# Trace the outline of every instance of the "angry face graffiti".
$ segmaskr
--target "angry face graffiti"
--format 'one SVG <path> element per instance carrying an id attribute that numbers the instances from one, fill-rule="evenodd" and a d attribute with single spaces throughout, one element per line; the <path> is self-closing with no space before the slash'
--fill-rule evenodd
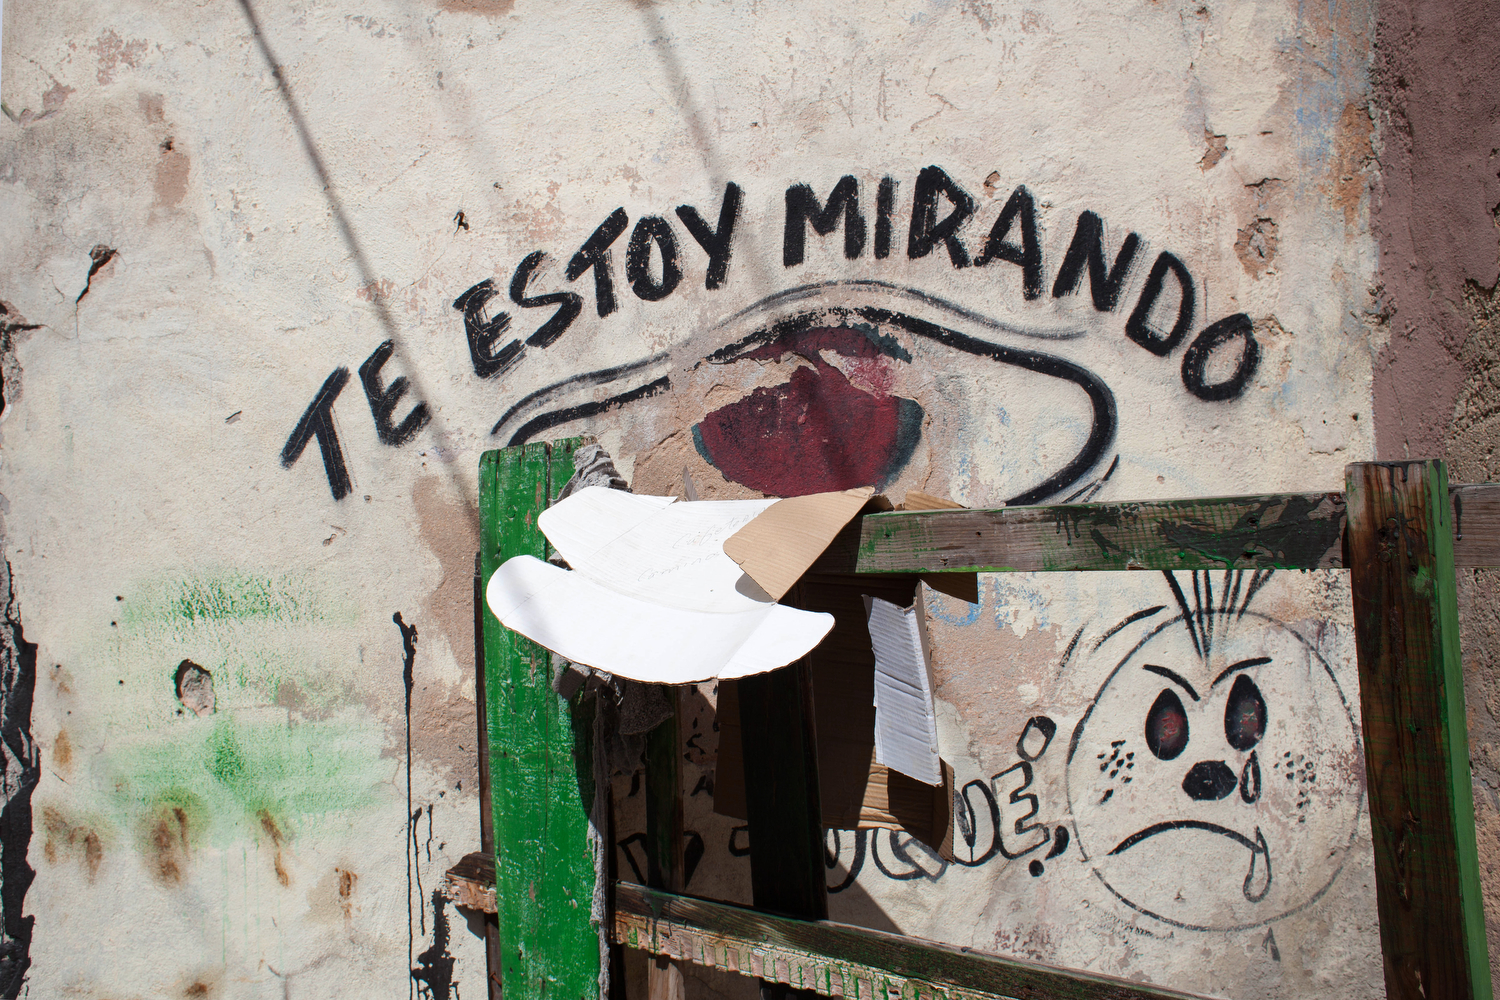
<path id="1" fill-rule="evenodd" d="M 1332 671 L 1317 649 L 1293 628 L 1249 607 L 1270 572 L 1192 575 L 1190 595 L 1173 574 L 1165 574 L 1172 603 L 1136 612 L 1126 623 L 1163 618 L 1148 631 L 1112 629 L 1093 647 L 1091 659 L 1116 661 L 1071 737 L 1066 787 L 1080 849 L 1098 879 L 1121 901 L 1147 915 L 1187 930 L 1235 930 L 1275 921 L 1319 899 L 1338 876 L 1356 831 L 1363 794 L 1364 775 L 1354 714 Z"/>

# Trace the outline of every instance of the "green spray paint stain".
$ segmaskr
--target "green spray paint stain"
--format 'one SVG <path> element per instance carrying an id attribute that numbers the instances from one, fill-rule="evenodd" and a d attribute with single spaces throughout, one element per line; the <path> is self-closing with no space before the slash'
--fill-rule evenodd
<path id="1" fill-rule="evenodd" d="M 215 728 L 208 741 L 208 749 L 211 755 L 208 767 L 214 778 L 232 791 L 241 792 L 245 789 L 247 774 L 247 766 L 232 729 L 227 725 L 220 725 Z"/>
<path id="2" fill-rule="evenodd" d="M 272 622 L 290 624 L 316 623 L 328 619 L 327 609 L 306 580 L 292 573 L 276 576 L 231 570 L 168 581 L 151 588 L 126 605 L 125 619 L 129 624 L 146 623 L 187 626 L 229 622 Z"/>
<path id="3" fill-rule="evenodd" d="M 209 725 L 188 724 L 169 733 L 155 732 L 150 743 L 116 751 L 103 766 L 108 779 L 95 787 L 108 788 L 114 809 L 127 826 L 144 813 L 155 813 L 163 803 L 189 803 L 205 818 L 211 840 L 223 846 L 264 831 L 266 815 L 292 827 L 311 825 L 327 814 L 358 812 L 378 804 L 378 787 L 387 779 L 380 760 L 381 727 L 368 716 L 287 724 L 285 718 L 236 720 L 235 713 L 222 713 Z"/>

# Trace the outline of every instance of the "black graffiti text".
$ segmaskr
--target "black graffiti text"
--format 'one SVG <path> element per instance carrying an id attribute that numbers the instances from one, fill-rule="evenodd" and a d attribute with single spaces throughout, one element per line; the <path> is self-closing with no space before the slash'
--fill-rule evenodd
<path id="1" fill-rule="evenodd" d="M 1052 300 L 1074 295 L 1087 283 L 1089 302 L 1098 313 L 1116 313 L 1145 259 L 1151 261 L 1124 321 L 1123 337 L 1163 360 L 1187 343 L 1181 363 L 1182 386 L 1197 399 L 1216 403 L 1240 397 L 1257 370 L 1260 354 L 1250 317 L 1240 312 L 1208 324 L 1188 344 L 1188 336 L 1198 319 L 1199 287 L 1187 263 L 1168 249 L 1147 258 L 1139 233 L 1111 241 L 1103 217 L 1089 209 L 1079 213 L 1049 288 Z M 702 287 L 711 292 L 726 287 L 743 200 L 743 189 L 733 182 L 726 184 L 714 225 L 692 204 L 674 210 L 685 238 L 664 214 L 647 214 L 633 221 L 623 205 L 610 211 L 571 256 L 560 278 L 568 286 L 591 275 L 594 310 L 601 321 L 621 310 L 613 250 L 627 234 L 624 277 L 631 294 L 645 302 L 660 302 L 674 295 L 684 285 L 688 256 L 683 250 L 695 243 L 707 259 Z M 968 232 L 982 213 L 979 200 L 941 166 L 922 167 L 912 182 L 906 245 L 907 260 L 945 259 L 951 267 L 994 273 L 1004 264 L 1017 268 L 1023 300 L 1035 301 L 1049 293 L 1037 198 L 1024 184 L 1015 185 L 982 238 Z M 886 175 L 877 181 L 873 200 L 857 173 L 844 173 L 827 189 L 800 180 L 785 187 L 781 225 L 781 268 L 804 267 L 813 255 L 838 254 L 850 262 L 870 253 L 877 262 L 892 257 L 897 221 L 898 179 Z M 477 282 L 454 300 L 453 308 L 461 314 L 473 372 L 481 378 L 495 378 L 514 368 L 530 348 L 547 349 L 569 331 L 584 309 L 584 293 L 540 282 L 547 252 L 534 249 L 517 264 L 510 283 L 510 301 L 523 309 L 553 309 L 529 334 L 512 329 L 519 319 L 491 305 L 498 295 L 492 278 Z M 1225 374 L 1210 382 L 1209 369 Z M 1222 352 L 1224 362 L 1210 364 Z"/>
<path id="2" fill-rule="evenodd" d="M 341 366 L 335 369 L 325 380 L 302 415 L 282 449 L 280 461 L 284 468 L 291 469 L 301 456 L 310 441 L 317 440 L 330 490 L 335 501 L 341 501 L 353 490 L 332 409 L 350 378 L 349 368 Z M 359 373 L 378 440 L 385 445 L 398 448 L 408 444 L 432 418 L 427 402 L 417 401 L 398 423 L 394 416 L 410 387 L 407 375 L 398 376 L 388 383 L 384 382 L 383 369 L 395 351 L 394 341 L 386 340 L 359 366 Z"/>

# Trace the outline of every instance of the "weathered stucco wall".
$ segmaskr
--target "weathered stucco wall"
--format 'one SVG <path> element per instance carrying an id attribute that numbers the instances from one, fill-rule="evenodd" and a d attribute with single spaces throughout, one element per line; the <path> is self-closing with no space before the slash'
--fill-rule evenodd
<path id="1" fill-rule="evenodd" d="M 1378 458 L 1391 460 L 1428 455 L 1446 456 L 1452 482 L 1484 482 L 1500 480 L 1495 454 L 1500 432 L 1494 417 L 1500 395 L 1495 380 L 1497 338 L 1495 293 L 1500 284 L 1500 86 L 1486 69 L 1500 53 L 1500 9 L 1493 3 L 1460 3 L 1438 11 L 1419 3 L 1383 3 L 1376 41 L 1372 95 L 1380 139 L 1370 226 L 1380 245 L 1376 308 L 1387 340 L 1376 359 L 1373 386 Z M 1460 611 L 1475 800 L 1492 969 L 1500 973 L 1500 797 L 1500 632 L 1497 628 L 1500 584 L 1492 570 L 1460 573 Z"/>
<path id="2" fill-rule="evenodd" d="M 10 583 L 4 665 L 35 677 L 34 705 L 6 709 L 5 963 L 38 996 L 310 996 L 418 989 L 437 998 L 483 991 L 483 944 L 431 890 L 445 868 L 478 845 L 472 690 L 476 464 L 483 449 L 582 432 L 599 435 L 637 491 L 730 496 L 874 483 L 896 495 L 917 487 L 969 503 L 1338 488 L 1344 463 L 1388 450 L 1393 418 L 1425 428 L 1420 450 L 1441 451 L 1454 406 L 1484 409 L 1485 354 L 1446 333 L 1446 412 L 1408 418 L 1385 385 L 1423 372 L 1400 316 L 1440 286 L 1456 332 L 1479 323 L 1450 264 L 1489 288 L 1495 260 L 1475 249 L 1473 206 L 1418 183 L 1454 161 L 1421 130 L 1447 84 L 1424 75 L 1427 58 L 1369 4 L 994 3 L 575 5 L 440 0 L 429 5 L 224 4 L 184 10 L 127 4 L 11 5 L 4 30 L 0 259 L 4 389 L 0 485 Z M 945 881 L 860 874 L 861 890 L 891 923 L 996 949 L 1241 995 L 1367 995 L 1380 976 L 1369 927 L 1323 927 L 1370 897 L 1357 876 L 1355 860 L 1290 923 L 1242 893 L 1223 905 L 1256 912 L 1224 923 L 1100 896 L 1086 920 L 1061 884 L 1088 883 L 1078 854 L 962 869 L 978 910 L 934 911 Z M 1166 597 L 987 585 L 986 602 L 956 645 L 948 734 L 984 782 L 1005 769 L 1032 706 L 1074 727 L 1105 688 L 1058 665 L 1069 638 Z M 1351 653 L 1320 587 L 1280 580 L 1264 592 L 1269 635 L 1321 614 L 1330 630 L 1301 641 L 1347 678 Z M 1488 43 L 1435 21 L 1414 35 L 1440 50 Z M 1266 675 L 1268 734 L 1300 690 Z M 1409 151 L 1380 181 L 1387 229 L 1372 228 L 1370 192 L 1381 159 Z M 1447 129 L 1476 187 L 1496 168 Z M 1300 807 L 1257 800 L 1268 831 Z M 1317 836 L 1351 835 L 1333 799 Z M 1046 821 L 1085 840 L 1059 799 Z M 1401 286 L 1390 272 L 1409 256 L 1423 277 Z M 1372 106 L 1372 61 L 1379 52 L 1384 99 Z"/>

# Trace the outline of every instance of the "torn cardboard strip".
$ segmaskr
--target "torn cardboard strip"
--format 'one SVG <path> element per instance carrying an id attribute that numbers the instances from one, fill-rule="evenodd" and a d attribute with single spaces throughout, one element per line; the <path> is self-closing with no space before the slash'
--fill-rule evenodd
<path id="1" fill-rule="evenodd" d="M 882 509 L 891 510 L 889 502 L 874 496 L 873 488 L 865 487 L 839 492 L 815 494 L 776 501 L 724 542 L 724 552 L 775 600 L 780 600 L 803 575 L 838 533 L 873 500 Z"/>
<path id="2" fill-rule="evenodd" d="M 638 496 L 601 487 L 589 487 L 542 512 L 537 525 L 572 569 L 563 569 L 527 555 L 510 558 L 493 574 L 485 592 L 488 605 L 503 624 L 569 660 L 638 681 L 678 684 L 719 677 L 737 677 L 775 669 L 806 655 L 833 627 L 832 616 L 778 605 L 723 552 L 724 541 L 777 501 L 772 500 L 679 502 L 669 497 Z"/>
<path id="3" fill-rule="evenodd" d="M 812 684 L 821 818 L 825 829 L 887 829 L 904 831 L 940 853 L 951 852 L 953 796 L 952 770 L 944 764 L 942 787 L 932 787 L 875 761 L 875 657 L 866 621 L 864 595 L 877 596 L 901 608 L 913 604 L 918 578 L 911 574 L 866 575 L 813 571 L 806 574 L 787 598 L 801 608 L 834 614 L 836 624 L 828 636 L 808 654 Z M 757 760 L 757 748 L 742 746 L 736 683 L 727 679 L 719 684 L 718 716 L 719 741 L 714 790 L 714 811 L 743 820 L 745 816 L 744 762 Z"/>
<path id="4" fill-rule="evenodd" d="M 930 652 L 926 638 L 921 595 L 922 588 L 917 588 L 913 607 L 905 608 L 878 598 L 864 596 L 869 632 L 875 657 L 874 700 L 876 711 L 874 734 L 875 761 L 927 785 L 942 784 Z"/>

